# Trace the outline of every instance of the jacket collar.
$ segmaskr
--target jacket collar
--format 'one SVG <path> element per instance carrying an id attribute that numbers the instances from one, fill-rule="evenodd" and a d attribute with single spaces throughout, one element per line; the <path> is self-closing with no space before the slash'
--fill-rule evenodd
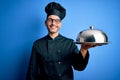
<path id="1" fill-rule="evenodd" d="M 58 36 L 54 38 L 52 38 L 48 35 L 46 36 L 48 40 L 57 40 L 63 37 L 62 36 L 61 34 L 58 34 Z"/>

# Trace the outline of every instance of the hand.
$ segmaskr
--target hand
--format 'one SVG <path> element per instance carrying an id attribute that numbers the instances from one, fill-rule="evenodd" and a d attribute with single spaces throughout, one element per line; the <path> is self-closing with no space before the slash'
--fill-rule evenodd
<path id="1" fill-rule="evenodd" d="M 85 43 L 83 44 L 81 44 L 81 49 L 80 50 L 83 56 L 84 59 L 89 48 L 91 48 L 97 46 L 97 44 Z"/>
<path id="2" fill-rule="evenodd" d="M 82 44 L 81 45 L 81 49 L 83 49 L 88 50 L 88 49 L 99 45 L 91 43 L 84 43 Z"/>

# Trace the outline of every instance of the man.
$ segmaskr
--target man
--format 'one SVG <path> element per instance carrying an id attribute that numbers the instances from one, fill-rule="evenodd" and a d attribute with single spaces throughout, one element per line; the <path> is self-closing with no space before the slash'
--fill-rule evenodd
<path id="1" fill-rule="evenodd" d="M 66 15 L 66 11 L 64 7 L 63 7 L 58 3 L 54 2 L 50 2 L 45 8 L 45 12 L 47 13 L 47 17 L 45 23 L 48 30 L 48 35 L 42 38 L 37 40 L 34 42 L 32 52 L 28 69 L 27 76 L 27 80 L 73 80 L 73 68 L 76 70 L 80 70 L 78 71 L 84 70 L 88 62 L 89 56 L 88 48 L 92 47 L 92 45 L 87 45 L 83 44 L 82 43 L 81 48 L 79 51 L 76 45 L 72 39 L 67 38 L 63 36 L 59 33 L 59 29 L 60 29 L 62 24 L 61 21 L 65 16 Z"/>

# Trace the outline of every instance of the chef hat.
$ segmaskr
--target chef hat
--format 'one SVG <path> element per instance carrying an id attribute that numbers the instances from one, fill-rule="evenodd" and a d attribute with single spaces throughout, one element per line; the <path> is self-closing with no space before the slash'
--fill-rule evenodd
<path id="1" fill-rule="evenodd" d="M 61 20 L 65 17 L 66 13 L 66 9 L 63 7 L 58 3 L 54 2 L 50 2 L 45 8 L 45 12 L 47 13 L 47 17 L 50 15 L 57 15 Z"/>

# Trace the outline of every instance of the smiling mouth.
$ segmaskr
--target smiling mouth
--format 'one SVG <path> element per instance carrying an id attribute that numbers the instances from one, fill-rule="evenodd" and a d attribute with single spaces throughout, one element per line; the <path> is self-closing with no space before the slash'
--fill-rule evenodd
<path id="1" fill-rule="evenodd" d="M 54 25 L 50 26 L 50 28 L 56 28 L 56 26 L 52 26 Z"/>

